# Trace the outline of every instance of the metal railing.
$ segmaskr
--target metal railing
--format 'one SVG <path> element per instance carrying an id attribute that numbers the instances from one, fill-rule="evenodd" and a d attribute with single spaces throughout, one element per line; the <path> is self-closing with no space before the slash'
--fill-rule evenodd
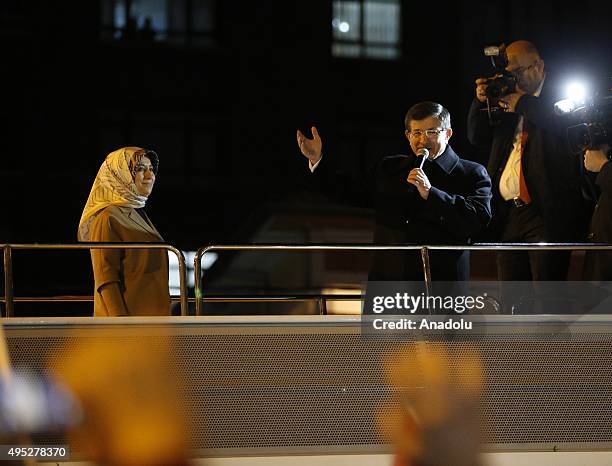
<path id="1" fill-rule="evenodd" d="M 171 245 L 163 243 L 77 243 L 73 244 L 1 244 L 4 254 L 4 287 L 5 291 L 4 300 L 6 317 L 13 317 L 14 311 L 14 301 L 24 301 L 19 298 L 14 298 L 13 287 L 13 267 L 12 250 L 80 250 L 103 249 L 163 249 L 174 253 L 177 257 L 179 268 L 180 304 L 181 310 L 181 315 L 186 316 L 188 309 L 188 302 L 186 284 L 186 265 L 185 258 L 182 251 Z M 82 297 L 51 297 L 47 298 L 26 298 L 27 302 L 54 301 L 79 301 L 84 302 L 93 300 L 91 297 L 84 298 Z"/>
<path id="2" fill-rule="evenodd" d="M 388 251 L 419 250 L 421 254 L 426 292 L 431 293 L 432 279 L 429 258 L 429 251 L 440 250 L 521 251 L 538 250 L 536 251 L 555 250 L 563 251 L 586 250 L 612 251 L 612 244 L 560 243 L 477 243 L 473 245 L 413 245 L 409 246 L 399 245 L 358 245 L 354 244 L 328 245 L 294 245 L 282 244 L 238 245 L 210 245 L 199 248 L 194 259 L 195 309 L 198 316 L 203 315 L 203 302 L 281 302 L 318 301 L 319 314 L 326 314 L 326 300 L 361 300 L 363 295 L 342 295 L 288 296 L 219 296 L 203 298 L 203 272 L 201 262 L 202 258 L 206 253 L 216 251 L 290 251 L 294 252 L 315 251 Z"/>
<path id="3" fill-rule="evenodd" d="M 201 263 L 201 259 L 206 253 L 214 251 L 291 251 L 295 252 L 312 251 L 344 251 L 367 250 L 420 250 L 426 277 L 426 287 L 430 284 L 431 280 L 429 267 L 428 246 L 399 246 L 365 245 L 302 245 L 269 244 L 265 245 L 209 245 L 198 249 L 194 259 L 194 271 L 195 301 L 196 315 L 203 315 L 202 304 L 204 300 L 208 301 L 210 298 L 203 299 L 202 282 L 203 277 Z M 306 296 L 296 297 L 292 296 L 278 297 L 252 296 L 239 298 L 229 297 L 235 302 L 272 302 L 307 301 L 317 300 L 319 307 L 319 314 L 326 314 L 326 307 L 325 302 L 332 299 L 337 300 L 356 300 L 362 297 L 355 295 L 339 295 L 319 295 L 310 297 Z"/>
<path id="4" fill-rule="evenodd" d="M 199 248 L 194 258 L 195 308 L 196 315 L 203 315 L 203 302 L 317 302 L 320 314 L 326 314 L 326 301 L 354 301 L 363 299 L 362 294 L 321 294 L 311 295 L 307 294 L 277 295 L 273 296 L 267 295 L 213 295 L 203 296 L 203 280 L 204 276 L 201 261 L 206 253 L 216 251 L 284 251 L 297 252 L 320 251 L 420 251 L 424 274 L 424 280 L 427 293 L 431 290 L 432 279 L 429 261 L 429 251 L 440 250 L 505 251 L 585 250 L 612 251 L 612 244 L 563 243 L 481 243 L 468 246 L 450 245 L 409 245 L 365 245 L 351 244 L 329 245 L 262 244 L 258 245 L 210 245 Z M 189 299 L 186 287 L 186 266 L 184 254 L 174 246 L 163 243 L 77 243 L 73 244 L 0 244 L 4 252 L 4 279 L 5 291 L 4 300 L 7 318 L 14 315 L 14 302 L 91 302 L 93 297 L 73 296 L 17 298 L 13 294 L 12 250 L 41 250 L 122 249 L 164 249 L 172 252 L 177 256 L 179 268 L 180 294 L 179 299 L 182 317 L 187 315 Z M 176 303 L 176 298 L 171 299 Z"/>

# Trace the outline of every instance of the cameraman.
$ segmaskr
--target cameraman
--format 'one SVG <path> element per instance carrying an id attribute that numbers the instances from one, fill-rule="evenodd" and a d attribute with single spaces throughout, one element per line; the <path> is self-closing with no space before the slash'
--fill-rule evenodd
<path id="1" fill-rule="evenodd" d="M 492 241 L 529 243 L 548 242 L 574 242 L 579 240 L 581 228 L 586 229 L 585 209 L 580 187 L 582 172 L 580 158 L 572 155 L 567 146 L 564 121 L 555 115 L 553 104 L 555 96 L 546 96 L 546 89 L 553 88 L 545 71 L 544 63 L 533 43 L 521 40 L 511 43 L 505 50 L 507 61 L 505 68 L 514 84 L 496 103 L 487 98 L 487 87 L 491 79 L 481 78 L 476 80 L 476 95 L 468 115 L 468 138 L 472 144 L 488 151 L 487 168 L 493 183 L 493 218 L 490 231 Z M 497 259 L 498 277 L 500 281 L 566 280 L 570 251 L 499 251 Z M 488 105 L 496 107 L 495 120 L 489 120 Z"/>
<path id="2" fill-rule="evenodd" d="M 612 156 L 612 150 L 608 144 L 603 144 L 598 150 L 587 150 L 584 155 L 584 166 L 590 172 L 596 173 L 595 183 L 600 193 L 592 218 L 589 234 L 589 241 L 596 243 L 612 243 L 612 164 L 609 160 Z M 612 280 L 612 251 L 587 251 L 585 258 L 585 278 L 589 280 Z"/>

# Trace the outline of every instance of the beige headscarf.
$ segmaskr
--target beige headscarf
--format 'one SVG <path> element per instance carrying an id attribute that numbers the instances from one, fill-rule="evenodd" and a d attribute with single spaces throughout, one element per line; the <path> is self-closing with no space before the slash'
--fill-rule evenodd
<path id="1" fill-rule="evenodd" d="M 138 194 L 132 175 L 133 168 L 142 157 L 148 155 L 148 151 L 139 147 L 124 147 L 109 154 L 102 164 L 95 179 L 84 209 L 79 223 L 78 236 L 79 241 L 90 241 L 90 226 L 96 215 L 103 209 L 111 205 L 141 208 L 145 206 L 148 197 Z M 155 160 L 150 160 L 157 169 L 157 158 L 155 153 Z"/>

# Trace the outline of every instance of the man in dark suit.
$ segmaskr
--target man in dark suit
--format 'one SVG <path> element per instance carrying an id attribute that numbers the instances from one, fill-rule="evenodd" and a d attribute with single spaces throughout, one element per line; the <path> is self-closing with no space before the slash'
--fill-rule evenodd
<path id="1" fill-rule="evenodd" d="M 581 193 L 582 172 L 580 159 L 571 153 L 567 147 L 565 122 L 554 113 L 553 100 L 546 97 L 544 91 L 546 75 L 543 61 L 534 45 L 526 41 L 515 41 L 506 48 L 507 64 L 506 70 L 516 78 L 516 90 L 503 96 L 498 103 L 501 110 L 493 123 L 488 119 L 486 91 L 488 79 L 476 80 L 476 97 L 470 109 L 468 120 L 468 138 L 472 144 L 489 150 L 487 169 L 493 182 L 493 217 L 491 230 L 495 241 L 527 243 L 550 242 L 578 242 L 588 217 L 587 208 Z M 503 251 L 498 254 L 498 273 L 500 281 L 566 280 L 569 263 L 570 252 L 522 251 Z M 497 102 L 488 102 L 494 106 Z"/>
<path id="2" fill-rule="evenodd" d="M 333 157 L 322 155 L 322 141 L 315 127 L 312 128 L 313 139 L 307 138 L 297 130 L 297 141 L 303 155 L 308 158 L 312 174 L 310 181 L 320 190 L 334 197 L 358 203 L 367 191 L 372 192 L 376 216 L 376 227 L 374 238 L 375 244 L 454 245 L 468 245 L 473 236 L 483 230 L 490 220 L 491 181 L 484 167 L 476 163 L 461 159 L 448 144 L 452 132 L 449 112 L 439 104 L 431 102 L 421 102 L 410 108 L 405 118 L 405 133 L 414 154 L 384 157 L 368 175 L 367 182 L 359 185 L 343 174 L 342 167 L 335 167 Z M 423 268 L 419 251 L 403 254 L 396 252 L 377 255 L 370 276 L 370 280 L 423 280 Z M 469 276 L 469 251 L 433 251 L 430 260 L 432 279 L 439 281 L 467 280 Z M 415 155 L 425 148 L 429 155 L 421 169 L 422 158 Z"/>
<path id="3" fill-rule="evenodd" d="M 612 165 L 610 161 L 612 157 L 612 150 L 608 144 L 604 144 L 598 149 L 586 151 L 584 155 L 585 168 L 590 172 L 597 173 L 595 183 L 600 194 L 592 219 L 589 234 L 589 241 L 596 243 L 612 243 Z M 585 278 L 590 280 L 607 281 L 612 280 L 612 251 L 588 251 L 585 257 Z"/>

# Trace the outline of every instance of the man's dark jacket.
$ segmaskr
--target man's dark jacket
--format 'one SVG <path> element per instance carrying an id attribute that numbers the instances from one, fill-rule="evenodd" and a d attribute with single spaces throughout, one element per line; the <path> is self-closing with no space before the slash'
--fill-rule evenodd
<path id="1" fill-rule="evenodd" d="M 501 176 L 513 147 L 515 131 L 520 115 L 524 117 L 523 128 L 528 134 L 522 157 L 522 168 L 531 200 L 542 216 L 545 225 L 547 242 L 572 242 L 580 240 L 583 234 L 590 214 L 589 207 L 583 194 L 583 186 L 585 179 L 582 168 L 582 158 L 570 152 L 567 140 L 567 120 L 554 113 L 554 98 L 547 97 L 544 92 L 541 97 L 525 95 L 520 98 L 517 104 L 515 113 L 501 113 L 496 116 L 497 124 L 491 125 L 484 105 L 475 99 L 470 108 L 468 119 L 468 138 L 473 145 L 490 151 L 487 166 L 487 170 L 492 180 L 493 188 L 493 219 L 491 227 L 494 241 L 499 239 L 508 208 L 499 191 L 499 184 Z"/>
<path id="2" fill-rule="evenodd" d="M 600 191 L 600 195 L 591 222 L 589 238 L 593 243 L 612 243 L 612 162 L 607 162 L 596 176 L 596 184 Z M 608 281 L 612 280 L 612 252 L 608 251 L 588 251 L 585 260 L 585 278 L 592 280 L 599 280 Z"/>
<path id="3" fill-rule="evenodd" d="M 351 203 L 360 203 L 369 191 L 376 214 L 375 244 L 428 245 L 469 245 L 472 237 L 482 231 L 490 220 L 491 181 L 484 167 L 474 162 L 461 159 L 448 145 L 446 151 L 433 161 L 427 160 L 422 167 L 432 186 L 427 200 L 423 200 L 415 187 L 406 181 L 409 173 L 421 160 L 414 155 L 397 155 L 383 158 L 362 183 L 358 183 L 334 167 L 330 157 L 323 158 L 310 178 L 316 188 L 333 197 Z M 404 254 L 395 252 L 377 254 L 370 275 L 370 280 L 422 280 L 424 271 L 419 251 Z M 448 281 L 469 279 L 469 251 L 432 251 L 430 259 L 432 279 Z"/>

